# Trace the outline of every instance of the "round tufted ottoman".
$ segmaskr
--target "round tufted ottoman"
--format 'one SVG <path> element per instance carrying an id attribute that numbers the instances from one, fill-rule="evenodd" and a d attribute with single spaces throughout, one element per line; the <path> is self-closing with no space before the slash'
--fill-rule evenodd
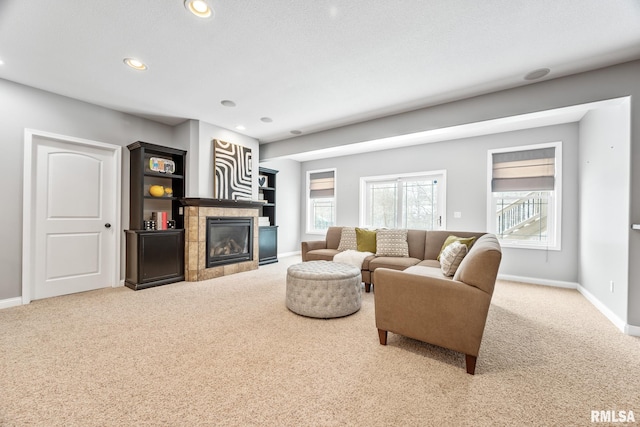
<path id="1" fill-rule="evenodd" d="M 359 268 L 345 264 L 326 261 L 309 261 L 290 266 L 287 271 L 286 288 L 286 304 L 287 308 L 298 314 L 310 317 L 321 318 L 330 318 L 346 316 L 356 312 L 361 308 L 361 272 Z"/>

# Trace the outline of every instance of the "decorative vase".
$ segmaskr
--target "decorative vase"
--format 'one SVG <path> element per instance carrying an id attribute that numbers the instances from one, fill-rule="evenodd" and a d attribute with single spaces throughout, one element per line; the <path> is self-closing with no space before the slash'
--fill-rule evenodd
<path id="1" fill-rule="evenodd" d="M 154 197 L 163 197 L 165 193 L 165 188 L 161 185 L 152 185 L 149 189 L 149 194 Z"/>

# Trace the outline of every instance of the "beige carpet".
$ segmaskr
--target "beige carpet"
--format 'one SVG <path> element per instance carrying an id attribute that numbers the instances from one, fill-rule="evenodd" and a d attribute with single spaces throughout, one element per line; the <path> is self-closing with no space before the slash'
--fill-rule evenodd
<path id="1" fill-rule="evenodd" d="M 640 339 L 623 335 L 576 291 L 505 282 L 498 282 L 474 377 L 465 373 L 463 355 L 391 334 L 387 346 L 380 346 L 374 320 L 374 294 L 363 294 L 363 308 L 347 318 L 324 320 L 301 317 L 285 309 L 285 268 L 299 259 L 293 256 L 258 270 L 204 282 L 175 284 L 135 292 L 123 287 L 36 301 L 26 306 L 0 310 L 0 426 L 251 426 L 590 426 L 593 410 L 632 410 L 640 422 Z"/>

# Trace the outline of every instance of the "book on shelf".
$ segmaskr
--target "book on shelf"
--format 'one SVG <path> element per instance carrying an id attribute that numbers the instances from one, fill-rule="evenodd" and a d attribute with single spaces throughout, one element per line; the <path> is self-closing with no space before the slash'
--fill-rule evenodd
<path id="1" fill-rule="evenodd" d="M 156 230 L 167 230 L 168 212 L 164 211 L 163 211 L 152 212 L 152 220 L 156 220 Z"/>

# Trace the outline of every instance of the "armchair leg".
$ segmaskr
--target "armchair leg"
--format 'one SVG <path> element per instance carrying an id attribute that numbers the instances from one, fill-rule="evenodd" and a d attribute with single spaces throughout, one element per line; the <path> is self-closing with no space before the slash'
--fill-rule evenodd
<path id="1" fill-rule="evenodd" d="M 365 287 L 365 292 L 368 293 L 370 292 L 371 288 L 371 283 L 366 283 L 366 282 L 364 283 Z"/>
<path id="2" fill-rule="evenodd" d="M 379 340 L 381 345 L 386 345 L 387 341 L 387 331 L 379 329 L 378 328 Z"/>
<path id="3" fill-rule="evenodd" d="M 466 369 L 468 374 L 473 375 L 474 375 L 477 358 L 477 356 L 468 355 L 466 355 Z"/>

